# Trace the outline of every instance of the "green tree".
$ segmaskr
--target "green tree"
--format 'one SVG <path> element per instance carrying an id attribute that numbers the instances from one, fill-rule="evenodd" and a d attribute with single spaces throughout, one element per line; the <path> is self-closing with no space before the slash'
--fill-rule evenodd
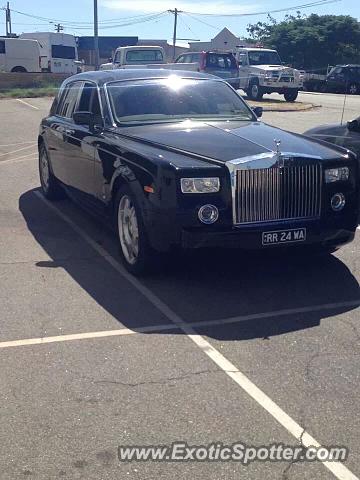
<path id="1" fill-rule="evenodd" d="M 247 30 L 251 39 L 255 40 L 265 46 L 276 48 L 285 62 L 292 64 L 296 67 L 316 70 L 331 65 L 346 63 L 360 63 L 360 22 L 350 16 L 325 15 L 321 16 L 314 14 L 304 17 L 298 11 L 296 15 L 287 15 L 283 21 L 278 22 L 269 15 L 266 22 L 259 22 L 252 25 L 248 25 Z"/>

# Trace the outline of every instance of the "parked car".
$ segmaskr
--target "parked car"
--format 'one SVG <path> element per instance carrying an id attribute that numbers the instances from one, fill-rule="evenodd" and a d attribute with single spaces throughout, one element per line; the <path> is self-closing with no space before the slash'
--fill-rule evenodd
<path id="1" fill-rule="evenodd" d="M 346 93 L 354 95 L 360 93 L 360 65 L 337 65 L 331 69 L 323 80 L 320 75 L 314 76 L 314 75 L 306 80 L 304 86 L 307 91 L 316 91 L 334 93 Z"/>
<path id="2" fill-rule="evenodd" d="M 225 80 L 236 89 L 240 87 L 239 80 L 239 67 L 233 54 L 228 52 L 210 51 L 202 52 L 187 52 L 179 55 L 175 61 L 175 63 L 184 66 L 184 64 L 197 64 L 197 71 L 210 74 L 215 75 Z M 182 68 L 187 70 L 189 68 Z"/>
<path id="3" fill-rule="evenodd" d="M 82 73 L 65 80 L 53 104 L 49 115 L 41 122 L 38 140 L 40 180 L 43 193 L 48 199 L 58 198 L 65 191 L 99 218 L 113 224 L 118 236 L 121 255 L 125 266 L 132 273 L 139 274 L 152 265 L 155 271 L 158 252 L 169 252 L 172 248 L 233 247 L 245 249 L 268 250 L 287 247 L 296 253 L 299 246 L 313 250 L 332 251 L 353 239 L 357 225 L 359 189 L 358 164 L 355 156 L 347 150 L 269 126 L 260 122 L 254 112 L 226 82 L 215 77 L 195 72 L 176 72 L 143 69 L 139 70 L 119 70 Z"/>
<path id="4" fill-rule="evenodd" d="M 74 36 L 70 34 L 59 33 L 55 32 L 35 32 L 31 33 L 24 33 L 20 35 L 20 39 L 30 39 L 37 40 L 40 46 L 41 64 L 42 71 L 56 73 L 66 73 L 73 74 L 78 73 L 78 70 L 81 64 L 78 60 L 78 55 L 76 41 Z"/>
<path id="5" fill-rule="evenodd" d="M 41 56 L 39 43 L 35 40 L 26 40 L 15 38 L 0 38 L 0 72 L 16 72 L 21 73 L 32 72 L 36 73 L 41 71 Z"/>
<path id="6" fill-rule="evenodd" d="M 100 70 L 127 69 L 141 69 L 148 68 L 153 69 L 155 68 L 177 70 L 183 70 L 198 71 L 198 63 L 176 64 L 178 63 L 167 63 L 164 49 L 159 46 L 129 46 L 125 47 L 119 47 L 117 48 L 113 57 L 109 59 L 109 63 L 100 64 Z"/>
<path id="7" fill-rule="evenodd" d="M 298 92 L 303 86 L 301 77 L 299 71 L 290 67 L 285 66 L 276 50 L 264 48 L 252 48 L 238 47 L 236 54 L 236 58 L 239 62 L 240 84 L 240 88 L 245 91 L 248 97 L 253 100 L 261 100 L 264 94 L 269 94 L 275 92 L 284 95 L 286 102 L 294 102 L 298 96 Z"/>
<path id="8" fill-rule="evenodd" d="M 338 124 L 322 125 L 311 129 L 305 132 L 304 134 L 320 140 L 328 142 L 348 149 L 354 152 L 360 160 L 360 117 L 344 124 Z"/>

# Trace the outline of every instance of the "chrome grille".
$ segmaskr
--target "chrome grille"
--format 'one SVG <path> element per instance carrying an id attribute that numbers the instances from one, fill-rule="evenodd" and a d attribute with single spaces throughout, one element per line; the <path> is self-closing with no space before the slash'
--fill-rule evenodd
<path id="1" fill-rule="evenodd" d="M 321 196 L 322 174 L 321 165 L 315 163 L 314 165 L 275 167 L 264 169 L 236 170 L 236 223 L 255 223 L 281 220 L 319 217 L 321 212 Z"/>

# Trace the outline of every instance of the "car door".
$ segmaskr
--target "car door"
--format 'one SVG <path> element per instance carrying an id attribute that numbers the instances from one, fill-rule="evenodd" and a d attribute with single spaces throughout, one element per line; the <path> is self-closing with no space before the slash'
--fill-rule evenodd
<path id="1" fill-rule="evenodd" d="M 1 39 L 0 40 L 0 71 L 6 71 L 6 49 L 5 40 Z"/>
<path id="2" fill-rule="evenodd" d="M 68 136 L 65 130 L 70 129 L 69 122 L 78 99 L 79 89 L 81 82 L 76 82 L 66 86 L 59 93 L 58 97 L 55 99 L 47 125 L 45 137 L 48 151 L 53 172 L 56 178 L 67 186 L 69 173 L 66 153 L 68 149 Z"/>
<path id="3" fill-rule="evenodd" d="M 67 183 L 73 194 L 77 196 L 79 201 L 91 207 L 96 206 L 94 190 L 94 165 L 96 145 L 99 136 L 101 132 L 86 125 L 76 125 L 72 118 L 66 118 L 65 139 L 64 148 L 65 162 L 68 174 Z M 91 112 L 99 119 L 97 123 L 101 123 L 101 115 L 97 87 L 94 82 L 84 81 L 80 86 L 79 97 L 73 112 Z"/>

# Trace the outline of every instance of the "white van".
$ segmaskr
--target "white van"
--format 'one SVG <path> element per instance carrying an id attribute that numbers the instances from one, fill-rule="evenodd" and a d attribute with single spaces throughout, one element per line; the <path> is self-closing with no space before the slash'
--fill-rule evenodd
<path id="1" fill-rule="evenodd" d="M 41 72 L 41 56 L 39 43 L 35 40 L 29 40 L 13 38 L 0 38 L 0 72 Z"/>
<path id="2" fill-rule="evenodd" d="M 79 66 L 77 47 L 75 37 L 69 34 L 46 32 L 36 32 L 32 33 L 24 33 L 20 35 L 20 38 L 37 40 L 39 42 L 42 60 L 42 70 L 47 72 L 58 73 L 77 74 Z"/>

